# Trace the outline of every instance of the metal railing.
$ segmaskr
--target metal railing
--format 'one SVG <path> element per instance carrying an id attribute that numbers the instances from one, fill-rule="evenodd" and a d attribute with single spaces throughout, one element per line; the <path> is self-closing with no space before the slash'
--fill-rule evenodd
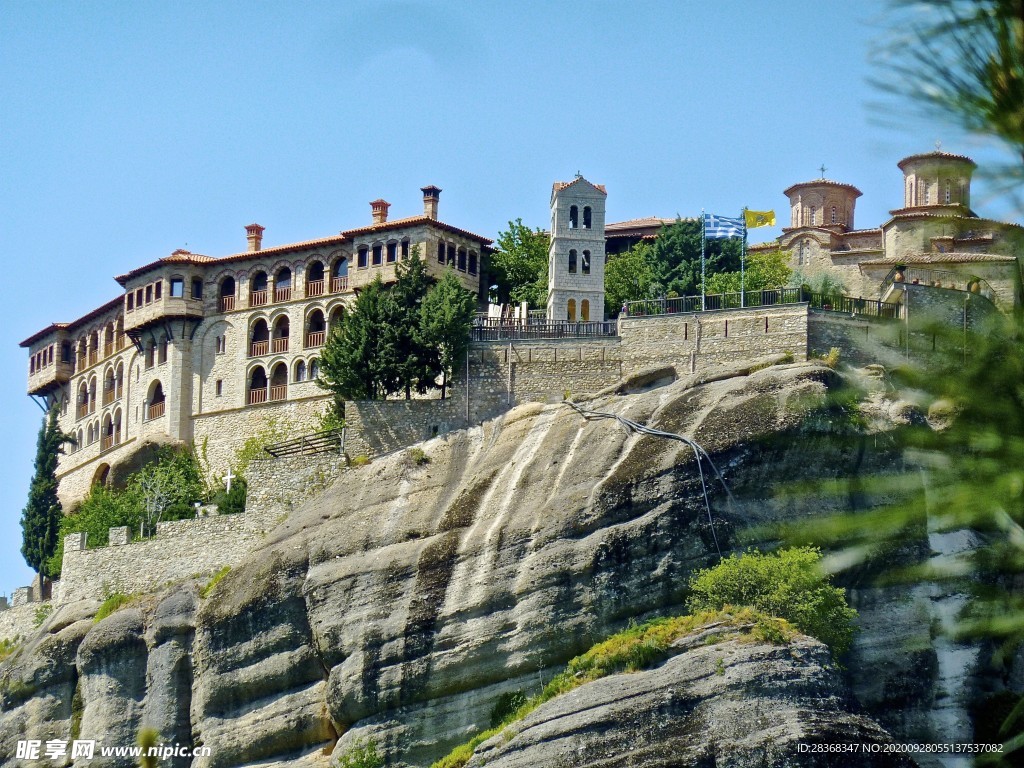
<path id="1" fill-rule="evenodd" d="M 472 328 L 470 337 L 474 341 L 492 341 L 534 339 L 583 338 L 592 337 L 614 337 L 617 333 L 617 323 L 613 321 L 605 322 L 574 322 L 538 323 L 522 325 L 510 324 L 497 324 L 479 325 Z"/>
<path id="2" fill-rule="evenodd" d="M 804 292 L 804 298 L 809 304 L 811 308 L 853 315 L 895 320 L 902 318 L 902 307 L 901 303 L 851 297 L 842 295 L 834 295 Z"/>
<path id="3" fill-rule="evenodd" d="M 803 301 L 800 288 L 781 288 L 719 294 L 714 294 L 658 299 L 640 300 L 626 303 L 626 317 L 641 317 L 749 307 L 769 306 L 781 304 L 796 303 Z"/>
<path id="4" fill-rule="evenodd" d="M 339 428 L 300 437 L 268 446 L 264 448 L 267 453 L 276 458 L 297 455 L 310 455 L 330 452 L 343 453 L 345 445 L 345 428 Z"/>

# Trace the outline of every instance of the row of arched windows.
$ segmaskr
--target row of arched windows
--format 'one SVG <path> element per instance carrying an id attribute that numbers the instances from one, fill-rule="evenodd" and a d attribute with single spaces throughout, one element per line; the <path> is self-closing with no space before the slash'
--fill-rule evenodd
<path id="1" fill-rule="evenodd" d="M 258 318 L 252 321 L 249 334 L 249 357 L 257 357 L 289 351 L 290 335 L 290 318 L 286 315 L 280 315 L 269 324 L 265 318 Z M 317 308 L 307 314 L 302 342 L 304 348 L 315 348 L 323 346 L 326 342 L 328 327 L 323 310 Z M 330 328 L 338 327 L 344 315 L 344 307 L 338 306 L 331 313 Z"/>
<path id="2" fill-rule="evenodd" d="M 584 299 L 580 302 L 579 309 L 579 316 L 577 319 L 577 303 L 575 299 L 569 299 L 567 303 L 567 320 L 570 322 L 589 322 L 590 318 L 590 300 Z"/>
<path id="3" fill-rule="evenodd" d="M 123 323 L 123 317 L 119 315 L 116 319 L 110 322 L 101 329 L 96 329 L 80 337 L 74 347 L 75 355 L 72 359 L 72 342 L 68 341 L 61 343 L 61 362 L 72 363 L 74 369 L 79 371 L 98 363 L 101 359 L 105 359 L 124 349 L 126 345 Z"/>
<path id="4" fill-rule="evenodd" d="M 98 440 L 101 442 L 100 450 L 104 451 L 119 445 L 122 440 L 122 410 L 118 408 L 112 412 L 104 415 L 102 421 L 96 420 L 83 427 L 80 427 L 74 435 L 75 443 L 69 446 L 69 452 L 73 453 L 93 444 Z"/>
<path id="5" fill-rule="evenodd" d="M 254 405 L 269 402 L 283 401 L 287 399 L 289 379 L 288 365 L 284 362 L 278 362 L 271 367 L 269 375 L 264 365 L 256 365 L 250 370 L 247 385 L 247 404 Z M 300 359 L 293 363 L 292 374 L 292 382 L 297 383 L 316 380 L 320 371 L 320 365 L 317 357 L 312 357 L 308 361 Z"/>
<path id="6" fill-rule="evenodd" d="M 249 277 L 249 292 L 248 303 L 251 308 L 289 301 L 293 298 L 293 273 L 290 267 L 285 266 L 274 272 L 271 284 L 271 275 L 265 270 L 258 270 Z M 315 260 L 306 265 L 304 279 L 305 298 L 313 298 L 331 293 L 340 293 L 348 290 L 348 258 L 342 255 L 334 262 L 329 274 L 323 260 Z M 224 312 L 236 309 L 237 283 L 233 276 L 226 276 L 219 282 L 219 310 Z"/>
<path id="7" fill-rule="evenodd" d="M 478 255 L 475 250 L 470 250 L 463 246 L 457 246 L 453 243 L 447 243 L 439 241 L 437 247 L 437 262 L 446 266 L 450 266 L 460 271 L 475 275 L 478 271 Z"/>
<path id="8" fill-rule="evenodd" d="M 591 271 L 591 254 L 589 250 L 582 251 L 582 259 L 580 263 L 580 272 L 585 275 L 589 275 Z M 571 275 L 577 273 L 577 267 L 578 255 L 576 249 L 570 249 L 568 257 L 568 271 Z"/>
<path id="9" fill-rule="evenodd" d="M 575 229 L 579 228 L 579 208 L 575 205 L 571 205 L 569 211 L 569 229 Z M 590 206 L 584 206 L 583 211 L 583 229 L 592 229 L 592 210 Z"/>

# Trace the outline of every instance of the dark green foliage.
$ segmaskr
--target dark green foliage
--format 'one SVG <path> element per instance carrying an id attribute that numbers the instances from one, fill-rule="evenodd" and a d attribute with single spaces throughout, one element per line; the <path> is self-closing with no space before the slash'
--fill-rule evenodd
<path id="1" fill-rule="evenodd" d="M 436 352 L 423 342 L 420 333 L 420 321 L 423 305 L 433 280 L 427 275 L 425 262 L 420 258 L 419 247 L 413 247 L 410 257 L 401 261 L 396 266 L 396 282 L 388 292 L 390 300 L 384 304 L 387 315 L 382 333 L 389 337 L 388 347 L 393 354 L 397 391 L 405 393 L 406 399 L 410 398 L 413 390 L 423 395 L 432 385 L 437 373 L 438 365 Z"/>
<path id="2" fill-rule="evenodd" d="M 745 291 L 755 291 L 767 289 L 777 289 L 785 287 L 791 279 L 792 272 L 788 266 L 788 253 L 780 250 L 748 252 L 745 262 L 743 276 L 739 271 L 717 273 L 707 278 L 707 293 L 712 294 L 739 292 L 742 284 Z"/>
<path id="3" fill-rule="evenodd" d="M 641 241 L 625 252 L 611 257 L 605 267 L 605 306 L 611 316 L 617 316 L 624 302 L 654 298 L 655 275 L 654 254 L 652 245 Z"/>
<path id="4" fill-rule="evenodd" d="M 382 768 L 385 764 L 384 758 L 378 753 L 376 741 L 371 740 L 364 742 L 359 742 L 347 749 L 335 764 L 337 768 Z"/>
<path id="5" fill-rule="evenodd" d="M 500 695 L 491 711 L 490 718 L 490 727 L 495 728 L 507 721 L 513 715 L 529 700 L 523 689 L 504 693 Z"/>
<path id="6" fill-rule="evenodd" d="M 243 476 L 234 476 L 230 492 L 223 488 L 212 498 L 212 503 L 217 505 L 219 514 L 235 514 L 244 512 L 246 507 L 247 489 L 247 483 Z"/>
<path id="7" fill-rule="evenodd" d="M 23 537 L 21 551 L 27 564 L 42 576 L 55 577 L 59 572 L 59 565 L 55 572 L 51 567 L 51 560 L 58 547 L 63 511 L 57 495 L 56 467 L 63 444 L 74 441 L 72 437 L 62 432 L 57 425 L 57 410 L 53 407 L 44 419 L 38 436 L 34 475 L 30 485 L 28 501 L 23 511 L 21 522 Z"/>
<path id="8" fill-rule="evenodd" d="M 695 612 L 723 609 L 727 606 L 750 606 L 769 615 L 786 619 L 803 632 L 822 641 L 838 656 L 848 649 L 852 641 L 856 611 L 848 606 L 843 589 L 832 586 L 820 568 L 821 553 L 815 548 L 802 547 L 788 549 L 772 554 L 750 551 L 742 555 L 734 554 L 712 568 L 699 571 L 691 578 L 688 608 Z"/>
<path id="9" fill-rule="evenodd" d="M 436 369 L 441 378 L 441 397 L 445 398 L 447 386 L 455 371 L 464 361 L 469 346 L 471 326 L 475 309 L 475 298 L 472 293 L 463 288 L 455 274 L 449 268 L 438 283 L 427 295 L 423 303 L 419 325 L 421 342 L 425 356 L 430 353 L 436 354 Z"/>
<path id="10" fill-rule="evenodd" d="M 539 228 L 534 230 L 524 225 L 520 217 L 513 221 L 509 221 L 507 230 L 498 233 L 496 244 L 497 251 L 489 258 L 489 272 L 491 280 L 497 285 L 497 299 L 499 303 L 519 303 L 526 300 L 532 309 L 545 308 L 547 298 L 548 260 L 550 241 L 548 234 Z"/>
<path id="11" fill-rule="evenodd" d="M 701 248 L 702 226 L 700 220 L 678 219 L 673 224 L 664 226 L 654 242 L 653 261 L 656 281 L 664 293 L 673 292 L 680 296 L 698 295 L 701 288 Z M 718 272 L 731 272 L 739 270 L 742 241 L 734 238 L 710 240 L 706 242 L 705 251 L 706 273 L 708 277 Z"/>

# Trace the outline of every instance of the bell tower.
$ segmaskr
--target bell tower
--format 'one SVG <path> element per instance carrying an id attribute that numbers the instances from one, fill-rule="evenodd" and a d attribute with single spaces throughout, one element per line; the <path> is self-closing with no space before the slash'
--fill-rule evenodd
<path id="1" fill-rule="evenodd" d="M 604 321 L 605 216 L 606 192 L 603 185 L 595 185 L 578 175 L 572 182 L 555 182 L 551 195 L 551 238 L 549 254 L 547 316 L 549 322 L 567 321 L 571 322 Z"/>

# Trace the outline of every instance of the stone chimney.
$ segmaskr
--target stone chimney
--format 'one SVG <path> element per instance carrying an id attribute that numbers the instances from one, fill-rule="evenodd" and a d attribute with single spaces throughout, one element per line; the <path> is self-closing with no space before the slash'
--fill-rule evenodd
<path id="1" fill-rule="evenodd" d="M 382 199 L 376 199 L 378 200 L 371 201 L 372 223 L 377 224 L 385 223 L 387 220 L 390 203 Z"/>
<path id="2" fill-rule="evenodd" d="M 263 233 L 266 228 L 258 224 L 254 223 L 245 227 L 247 233 L 248 251 L 252 252 L 261 251 Z"/>
<path id="3" fill-rule="evenodd" d="M 422 188 L 424 207 L 424 215 L 433 220 L 437 220 L 438 216 L 438 208 L 439 196 L 442 190 L 435 186 L 431 185 Z"/>

